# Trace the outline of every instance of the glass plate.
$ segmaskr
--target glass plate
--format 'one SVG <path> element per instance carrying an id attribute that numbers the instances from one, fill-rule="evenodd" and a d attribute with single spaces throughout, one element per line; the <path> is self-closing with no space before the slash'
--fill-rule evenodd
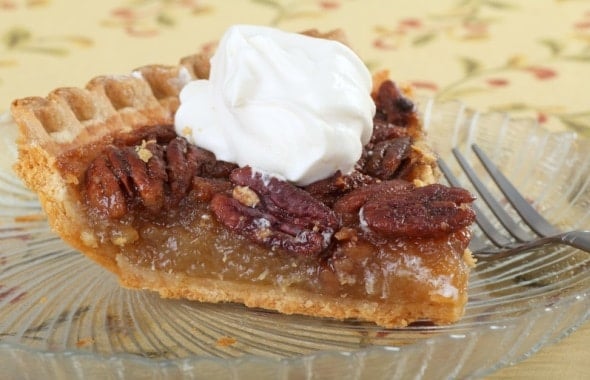
<path id="1" fill-rule="evenodd" d="M 383 329 L 370 324 L 282 315 L 232 304 L 219 305 L 161 299 L 154 293 L 121 289 L 114 277 L 67 246 L 49 230 L 36 199 L 12 174 L 11 165 L 16 156 L 14 123 L 5 114 L 1 120 L 0 163 L 0 367 L 7 378 L 44 378 L 50 370 L 58 377 L 143 378 L 180 377 L 227 379 L 377 378 L 461 378 L 480 377 L 506 365 L 522 360 L 542 347 L 565 336 L 590 317 L 590 255 L 568 247 L 547 248 L 496 262 L 480 262 L 473 271 L 466 315 L 458 324 L 449 327 L 415 326 L 404 329 Z M 483 147 L 514 182 L 549 219 L 563 228 L 590 229 L 590 143 L 572 133 L 550 133 L 531 120 L 512 120 L 504 114 L 480 114 L 467 109 L 460 102 L 438 103 L 424 99 L 420 108 L 432 145 L 459 172 L 454 160 L 448 156 L 451 146 L 458 146 L 475 162 L 468 145 L 475 142 Z"/>

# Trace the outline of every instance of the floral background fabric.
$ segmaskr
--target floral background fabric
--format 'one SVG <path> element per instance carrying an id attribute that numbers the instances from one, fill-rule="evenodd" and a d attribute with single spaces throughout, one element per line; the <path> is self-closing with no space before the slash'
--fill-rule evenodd
<path id="1" fill-rule="evenodd" d="M 134 68 L 151 63 L 175 64 L 181 57 L 203 49 L 210 49 L 228 26 L 238 23 L 270 25 L 292 31 L 314 28 L 325 30 L 340 28 L 345 31 L 351 45 L 372 70 L 388 69 L 395 80 L 412 84 L 419 93 L 441 100 L 457 99 L 476 110 L 508 112 L 514 117 L 532 118 L 552 130 L 573 130 L 582 135 L 590 136 L 590 1 L 576 0 L 317 0 L 115 0 L 93 1 L 43 0 L 0 0 L 0 115 L 8 110 L 13 99 L 28 96 L 44 96 L 55 87 L 83 86 L 91 77 L 102 74 L 126 73 Z M 587 341 L 590 337 L 590 328 L 586 327 L 563 342 L 547 348 L 524 363 L 501 371 L 492 377 L 510 376 L 522 373 L 547 376 L 546 366 L 551 362 L 562 377 L 570 369 L 572 377 L 590 371 L 589 363 L 581 363 L 589 354 Z M 564 360 L 575 361 L 575 354 L 582 358 L 574 365 L 562 365 Z M 567 359 L 559 356 L 563 350 L 571 353 Z"/>
<path id="2" fill-rule="evenodd" d="M 13 98 L 34 95 L 44 95 L 54 87 L 83 85 L 91 76 L 107 73 L 121 73 L 147 63 L 175 63 L 179 57 L 211 46 L 230 24 L 249 23 L 270 25 L 290 30 L 343 28 L 347 34 L 351 44 L 372 70 L 388 68 L 395 79 L 413 84 L 418 91 L 441 100 L 458 99 L 477 110 L 508 112 L 512 115 L 531 117 L 554 128 L 568 128 L 590 136 L 590 108 L 583 91 L 590 86 L 590 3 L 578 0 L 449 0 L 416 2 L 411 0 L 380 1 L 376 0 L 227 0 L 222 2 L 209 0 L 110 0 L 90 3 L 61 0 L 0 0 L 0 112 L 5 111 Z"/>

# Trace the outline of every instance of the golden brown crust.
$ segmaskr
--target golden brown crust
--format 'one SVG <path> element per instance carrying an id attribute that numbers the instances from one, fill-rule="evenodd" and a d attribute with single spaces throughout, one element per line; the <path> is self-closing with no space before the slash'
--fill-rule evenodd
<path id="1" fill-rule="evenodd" d="M 337 299 L 301 291 L 286 292 L 267 286 L 238 284 L 230 282 L 191 278 L 181 275 L 172 275 L 144 269 L 131 265 L 123 258 L 103 254 L 83 213 L 75 189 L 81 179 L 75 169 L 67 170 L 60 166 L 70 153 L 83 147 L 101 143 L 116 133 L 129 132 L 147 125 L 171 124 L 179 102 L 178 97 L 179 91 L 186 82 L 197 77 L 206 77 L 210 71 L 207 55 L 201 54 L 183 58 L 178 66 L 144 66 L 127 75 L 98 77 L 90 81 L 85 88 L 61 88 L 50 93 L 46 98 L 32 97 L 13 101 L 11 112 L 20 130 L 20 137 L 18 141 L 19 157 L 15 170 L 29 188 L 37 192 L 52 228 L 67 242 L 107 269 L 117 274 L 123 286 L 155 290 L 165 297 L 186 298 L 210 302 L 242 302 L 248 306 L 272 309 L 289 314 L 294 313 L 341 319 L 358 318 L 372 321 L 384 326 L 404 326 L 418 315 L 427 315 L 438 324 L 450 323 L 460 318 L 465 299 L 452 300 L 450 307 L 441 309 L 439 304 L 393 305 L 378 307 L 372 302 Z M 417 185 L 435 182 L 438 175 L 434 155 L 422 141 L 418 141 L 410 158 L 416 162 L 413 177 Z M 376 76 L 376 82 L 383 81 L 385 75 Z"/>

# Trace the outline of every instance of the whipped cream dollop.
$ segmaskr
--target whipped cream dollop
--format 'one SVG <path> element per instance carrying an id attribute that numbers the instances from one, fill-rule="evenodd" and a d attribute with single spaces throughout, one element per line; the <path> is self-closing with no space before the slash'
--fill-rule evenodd
<path id="1" fill-rule="evenodd" d="M 218 159 L 244 166 L 248 165 L 256 170 L 303 185 L 328 177 L 339 170 L 345 174 L 352 171 L 372 133 L 375 106 L 370 94 L 372 86 L 371 76 L 365 65 L 352 50 L 340 42 L 286 32 L 268 27 L 239 25 L 230 28 L 223 36 L 212 59 L 209 79 L 191 81 L 180 92 L 180 106 L 175 117 L 176 132 L 198 146 L 213 152 Z"/>

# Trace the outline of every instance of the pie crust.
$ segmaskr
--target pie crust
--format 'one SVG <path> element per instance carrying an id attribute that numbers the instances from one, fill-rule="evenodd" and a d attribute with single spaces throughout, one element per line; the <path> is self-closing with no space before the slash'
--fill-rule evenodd
<path id="1" fill-rule="evenodd" d="M 32 97 L 15 100 L 10 110 L 20 130 L 18 161 L 14 169 L 29 188 L 37 193 L 53 230 L 65 241 L 108 270 L 116 274 L 123 286 L 136 289 L 149 289 L 169 298 L 184 298 L 206 302 L 235 302 L 285 313 L 342 319 L 353 318 L 373 322 L 386 327 L 398 327 L 425 320 L 438 324 L 453 323 L 462 316 L 467 298 L 467 282 L 473 261 L 468 249 L 470 219 L 459 227 L 432 237 L 405 237 L 365 239 L 361 219 L 356 230 L 343 228 L 333 233 L 337 241 L 317 254 L 295 253 L 253 242 L 220 223 L 210 209 L 210 197 L 203 203 L 185 202 L 162 220 L 132 210 L 133 218 L 114 220 L 95 213 L 87 202 L 87 171 L 94 161 L 105 155 L 105 147 L 119 144 L 133 136 L 133 145 L 139 153 L 151 132 L 145 132 L 146 128 L 165 128 L 173 124 L 174 113 L 179 104 L 178 95 L 184 84 L 195 78 L 206 78 L 209 70 L 208 55 L 198 54 L 184 58 L 177 66 L 152 65 L 139 68 L 128 75 L 103 76 L 92 79 L 84 88 L 58 88 L 45 97 Z M 412 143 L 404 178 L 418 188 L 437 182 L 438 174 L 435 157 L 425 142 L 419 119 L 414 116 L 406 127 Z M 387 73 L 375 75 L 376 91 L 387 79 Z M 184 225 L 175 222 L 179 214 L 188 221 Z M 411 88 L 402 88 L 405 96 L 411 96 Z M 340 36 L 333 33 L 322 37 Z"/>

